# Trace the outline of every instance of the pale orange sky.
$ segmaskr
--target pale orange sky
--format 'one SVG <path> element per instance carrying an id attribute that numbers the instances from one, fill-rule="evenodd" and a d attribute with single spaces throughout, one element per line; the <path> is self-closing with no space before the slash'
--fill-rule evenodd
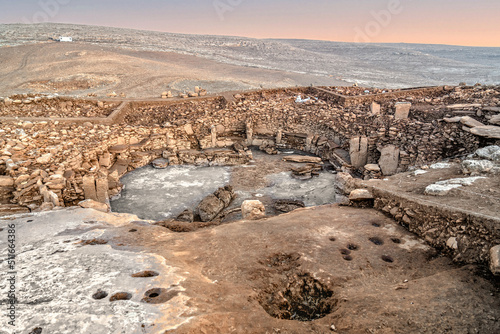
<path id="1" fill-rule="evenodd" d="M 500 46 L 500 0 L 308 0 L 252 0 L 148 0 L 144 1 L 122 0 L 16 0 L 0 0 L 0 23 L 28 23 L 51 22 L 100 25 L 159 31 L 196 34 L 230 35 L 263 38 L 283 38 L 314 39 L 351 42 L 372 42 L 448 44 L 478 46 Z"/>

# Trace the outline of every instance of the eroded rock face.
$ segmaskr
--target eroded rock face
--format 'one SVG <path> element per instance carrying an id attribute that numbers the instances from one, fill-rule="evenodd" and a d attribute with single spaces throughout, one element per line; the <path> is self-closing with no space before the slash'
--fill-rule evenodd
<path id="1" fill-rule="evenodd" d="M 229 205 L 234 197 L 234 193 L 231 186 L 225 186 L 224 188 L 220 188 L 213 194 L 208 195 L 197 207 L 195 211 L 199 216 L 202 222 L 207 222 L 211 221 Z"/>

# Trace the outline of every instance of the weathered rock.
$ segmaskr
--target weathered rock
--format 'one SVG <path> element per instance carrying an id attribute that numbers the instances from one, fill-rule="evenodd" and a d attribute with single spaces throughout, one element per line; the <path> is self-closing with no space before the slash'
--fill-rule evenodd
<path id="1" fill-rule="evenodd" d="M 386 176 L 394 175 L 396 173 L 399 163 L 399 158 L 400 150 L 393 145 L 385 146 L 381 151 L 381 156 L 379 161 L 379 165 L 383 174 Z"/>
<path id="2" fill-rule="evenodd" d="M 489 123 L 496 125 L 500 125 L 500 115 L 496 115 L 491 118 L 490 117 Z"/>
<path id="3" fill-rule="evenodd" d="M 213 220 L 224 208 L 224 202 L 220 200 L 217 196 L 211 194 L 201 201 L 196 210 L 198 212 L 201 221 L 206 222 Z"/>
<path id="4" fill-rule="evenodd" d="M 476 120 L 471 117 L 467 116 L 465 116 L 461 118 L 460 122 L 465 125 L 469 127 L 485 126 L 484 125 L 484 124 Z"/>
<path id="5" fill-rule="evenodd" d="M 397 120 L 402 119 L 406 119 L 408 118 L 411 107 L 411 103 L 405 102 L 399 102 L 395 104 L 395 119 Z"/>
<path id="6" fill-rule="evenodd" d="M 379 115 L 381 111 L 381 107 L 380 104 L 379 104 L 375 102 L 374 101 L 371 105 L 371 114 L 374 115 Z"/>
<path id="7" fill-rule="evenodd" d="M 500 161 L 500 147 L 495 145 L 491 146 L 489 146 L 482 148 L 479 149 L 474 153 L 481 158 L 486 159 L 493 161 Z"/>
<path id="8" fill-rule="evenodd" d="M 448 180 L 440 181 L 426 187 L 424 193 L 428 195 L 439 196 L 444 196 L 448 194 L 451 190 L 465 186 L 469 186 L 479 179 L 484 179 L 484 177 L 471 177 L 467 178 L 457 178 Z"/>
<path id="9" fill-rule="evenodd" d="M 168 167 L 169 165 L 169 160 L 164 158 L 158 158 L 160 159 L 156 159 L 152 162 L 152 166 L 157 169 L 164 169 Z"/>
<path id="10" fill-rule="evenodd" d="M 368 160 L 368 139 L 365 137 L 357 137 L 350 140 L 350 153 L 349 151 L 351 161 L 351 165 L 355 168 L 360 168 L 366 165 Z"/>
<path id="11" fill-rule="evenodd" d="M 257 200 L 247 200 L 242 203 L 241 208 L 242 215 L 243 219 L 253 220 L 260 219 L 265 217 L 265 207 L 261 201 Z"/>
<path id="12" fill-rule="evenodd" d="M 194 214 L 192 210 L 187 209 L 184 211 L 179 215 L 176 218 L 177 221 L 186 222 L 190 223 L 194 222 Z"/>
<path id="13" fill-rule="evenodd" d="M 322 161 L 323 160 L 319 157 L 306 156 L 296 155 L 288 155 L 290 156 L 285 156 L 283 159 L 283 161 L 293 162 L 302 163 L 321 163 Z"/>
<path id="14" fill-rule="evenodd" d="M 461 121 L 462 117 L 461 116 L 457 116 L 455 117 L 447 118 L 443 118 L 444 121 L 448 123 L 457 123 Z"/>
<path id="15" fill-rule="evenodd" d="M 364 169 L 371 172 L 380 172 L 381 170 L 379 165 L 377 164 L 368 164 L 364 166 Z"/>
<path id="16" fill-rule="evenodd" d="M 97 202 L 98 201 L 96 189 L 95 179 L 92 175 L 87 175 L 83 177 L 83 179 L 82 186 L 84 191 L 85 199 L 89 199 L 93 200 Z"/>
<path id="17" fill-rule="evenodd" d="M 190 135 L 194 135 L 194 132 L 191 124 L 186 124 L 184 127 L 184 129 L 187 135 L 192 136 Z"/>
<path id="18" fill-rule="evenodd" d="M 363 201 L 370 200 L 374 199 L 373 195 L 371 194 L 369 190 L 365 189 L 358 189 L 351 191 L 351 193 L 349 195 L 349 200 L 352 201 Z"/>
<path id="19" fill-rule="evenodd" d="M 490 269 L 493 274 L 497 276 L 500 276 L 500 245 L 499 245 L 492 247 L 490 250 Z"/>
<path id="20" fill-rule="evenodd" d="M 50 162 L 52 158 L 52 153 L 47 153 L 36 159 L 36 162 L 39 164 L 46 164 Z"/>
<path id="21" fill-rule="evenodd" d="M 467 109 L 480 108 L 483 106 L 480 104 L 452 104 L 454 105 L 449 105 L 445 108 L 450 109 Z"/>
<path id="22" fill-rule="evenodd" d="M 10 187 L 14 185 L 14 179 L 12 177 L 8 176 L 0 176 L 0 187 Z"/>
<path id="23" fill-rule="evenodd" d="M 494 165 L 491 161 L 487 160 L 464 160 L 462 163 L 462 171 L 466 174 L 474 174 L 487 173 L 491 171 L 493 169 Z"/>
<path id="24" fill-rule="evenodd" d="M 474 134 L 475 135 L 483 137 L 496 139 L 500 139 L 500 127 L 498 126 L 478 126 L 471 129 L 470 132 Z"/>
<path id="25" fill-rule="evenodd" d="M 200 217 L 201 222 L 205 222 L 212 221 L 220 212 L 228 206 L 234 197 L 234 193 L 229 185 L 228 187 L 220 188 L 213 194 L 209 195 L 204 199 L 200 203 L 197 207 L 195 211 Z"/>
<path id="26" fill-rule="evenodd" d="M 448 194 L 451 190 L 461 187 L 461 185 L 453 184 L 445 185 L 441 185 L 433 184 L 428 186 L 427 186 L 424 192 L 426 195 L 439 196 L 444 196 Z"/>
<path id="27" fill-rule="evenodd" d="M 299 208 L 301 208 L 305 207 L 305 206 L 304 202 L 297 200 L 276 200 L 274 204 L 275 211 L 276 210 L 285 213 L 290 212 Z"/>
<path id="28" fill-rule="evenodd" d="M 91 199 L 87 199 L 78 203 L 79 206 L 83 208 L 94 209 L 98 211 L 105 212 L 109 212 L 110 210 L 109 206 L 105 203 L 98 202 Z"/>

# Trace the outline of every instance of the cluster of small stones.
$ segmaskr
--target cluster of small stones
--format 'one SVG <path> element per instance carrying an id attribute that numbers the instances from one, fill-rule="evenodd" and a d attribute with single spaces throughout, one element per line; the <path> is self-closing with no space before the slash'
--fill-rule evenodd
<path id="1" fill-rule="evenodd" d="M 500 87 L 479 87 L 437 87 L 423 94 L 415 93 L 388 99 L 381 97 L 378 101 L 368 100 L 355 105 L 345 105 L 321 97 L 314 88 L 263 91 L 234 95 L 235 101 L 229 101 L 221 97 L 171 103 L 153 102 L 130 102 L 124 110 L 126 114 L 121 124 L 106 125 L 95 121 L 81 124 L 53 121 L 2 121 L 0 128 L 0 187 L 4 188 L 2 203 L 13 203 L 32 210 L 74 205 L 85 199 L 105 203 L 109 197 L 118 194 L 121 188 L 119 180 L 126 172 L 146 165 L 159 158 L 166 159 L 159 165 L 166 166 L 172 164 L 229 165 L 245 163 L 251 159 L 247 146 L 295 148 L 313 153 L 341 168 L 359 173 L 367 178 L 388 175 L 405 170 L 411 165 L 427 163 L 458 154 L 472 152 L 490 140 L 476 135 L 462 122 L 447 122 L 445 118 L 466 115 L 479 122 L 485 123 L 499 115 Z M 295 102 L 298 94 L 311 97 L 306 103 Z M 460 103 L 462 107 L 449 108 Z"/>

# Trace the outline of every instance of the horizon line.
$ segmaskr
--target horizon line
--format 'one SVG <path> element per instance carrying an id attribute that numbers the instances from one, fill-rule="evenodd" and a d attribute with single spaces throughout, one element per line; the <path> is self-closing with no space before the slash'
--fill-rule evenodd
<path id="1" fill-rule="evenodd" d="M 382 44 L 387 45 L 403 44 L 414 45 L 421 45 L 444 46 L 459 47 L 482 48 L 500 48 L 500 45 L 496 46 L 472 45 L 451 44 L 441 43 L 410 42 L 355 42 L 332 40 L 308 38 L 295 38 L 273 37 L 253 37 L 236 35 L 214 34 L 201 34 L 189 33 L 175 32 L 160 30 L 141 29 L 133 28 L 121 27 L 106 25 L 97 25 L 76 23 L 56 22 L 26 23 L 0 23 L 0 25 L 22 25 L 27 26 L 44 25 L 48 25 L 52 24 L 57 25 L 83 26 L 94 27 L 101 27 L 117 29 L 138 31 L 147 32 L 156 32 L 168 34 L 173 34 L 189 36 L 199 36 L 222 37 L 242 38 L 258 40 L 291 40 L 312 41 L 336 43 L 340 43 L 360 45 L 378 45 Z"/>

